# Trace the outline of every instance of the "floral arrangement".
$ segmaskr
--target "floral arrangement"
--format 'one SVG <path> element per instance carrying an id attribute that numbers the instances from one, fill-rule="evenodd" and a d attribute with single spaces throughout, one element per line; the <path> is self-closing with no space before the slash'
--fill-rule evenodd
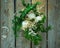
<path id="1" fill-rule="evenodd" d="M 36 2 L 36 3 L 31 5 L 31 4 L 28 3 L 27 5 L 24 0 L 21 0 L 24 7 L 25 5 L 25 7 L 23 10 L 19 11 L 20 15 L 21 16 L 15 16 L 13 20 L 13 24 L 14 22 L 13 27 L 13 28 L 15 35 L 16 37 L 16 35 L 19 30 L 23 30 L 24 36 L 25 38 L 31 41 L 36 45 L 40 44 L 39 43 L 42 39 L 41 34 L 40 36 L 39 32 L 48 32 L 48 31 L 50 28 L 50 26 L 46 27 L 45 28 L 44 24 L 46 20 L 46 15 L 45 17 L 44 13 L 37 12 L 37 8 L 36 10 L 37 5 L 40 5 L 42 3 L 40 2 Z"/>

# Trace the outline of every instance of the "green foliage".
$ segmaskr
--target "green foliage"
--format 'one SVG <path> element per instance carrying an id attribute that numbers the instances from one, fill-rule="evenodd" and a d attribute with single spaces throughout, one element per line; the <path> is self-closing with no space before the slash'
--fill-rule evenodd
<path id="1" fill-rule="evenodd" d="M 15 24 L 16 27 L 16 31 L 20 30 L 20 28 L 19 27 L 21 27 L 21 22 L 25 19 L 25 16 L 38 5 L 40 4 L 40 2 L 37 2 L 34 4 L 33 5 L 29 5 L 24 9 L 24 11 L 19 11 L 19 13 L 21 13 L 20 17 L 15 16 L 15 18 L 13 19 L 13 23 Z M 25 3 L 24 0 L 21 0 L 23 3 L 22 4 L 24 5 Z M 18 27 L 18 26 L 20 26 Z"/>
<path id="2" fill-rule="evenodd" d="M 42 37 L 41 36 L 37 34 L 36 36 L 29 35 L 29 29 L 26 29 L 24 32 L 24 37 L 29 40 L 33 42 L 35 45 L 38 45 L 41 40 L 42 42 Z"/>
<path id="3" fill-rule="evenodd" d="M 21 29 L 22 23 L 22 21 L 24 21 L 27 14 L 32 10 L 35 14 L 36 16 L 44 14 L 42 13 L 38 13 L 36 8 L 37 6 L 38 5 L 42 3 L 40 2 L 36 2 L 36 3 L 31 5 L 31 4 L 28 3 L 27 5 L 24 0 L 21 0 L 23 5 L 23 6 L 27 7 L 22 11 L 20 11 L 18 12 L 22 15 L 18 16 L 14 16 L 14 19 L 12 20 L 13 24 L 13 28 L 15 36 L 16 37 L 17 36 L 17 32 Z M 39 33 L 38 35 L 39 30 L 41 32 L 47 32 L 52 28 L 49 26 L 45 28 L 45 26 L 43 25 L 46 19 L 46 16 L 44 15 L 43 19 L 37 23 L 36 24 L 37 27 L 36 28 L 34 27 L 32 28 L 33 32 L 34 30 L 36 34 L 37 33 L 37 35 L 34 36 L 30 35 L 29 34 L 29 28 L 25 29 L 24 32 L 24 37 L 29 40 L 31 41 L 36 45 L 38 45 L 41 40 L 42 42 L 42 38 L 40 34 Z M 30 20 L 33 22 L 35 20 Z"/>
<path id="4" fill-rule="evenodd" d="M 24 0 L 21 0 L 23 5 L 23 6 L 27 6 L 27 5 Z"/>
<path id="5" fill-rule="evenodd" d="M 24 12 L 23 10 L 20 16 L 21 19 L 22 17 L 23 21 L 25 17 L 31 10 L 35 10 L 33 9 L 41 2 L 36 2 L 36 3 L 32 5 L 28 5 L 24 10 Z"/>

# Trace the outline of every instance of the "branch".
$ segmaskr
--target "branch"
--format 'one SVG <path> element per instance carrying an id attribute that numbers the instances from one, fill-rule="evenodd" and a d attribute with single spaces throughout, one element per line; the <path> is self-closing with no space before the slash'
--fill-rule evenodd
<path id="1" fill-rule="evenodd" d="M 27 5 L 24 0 L 21 0 L 24 7 L 25 6 L 26 8 Z"/>

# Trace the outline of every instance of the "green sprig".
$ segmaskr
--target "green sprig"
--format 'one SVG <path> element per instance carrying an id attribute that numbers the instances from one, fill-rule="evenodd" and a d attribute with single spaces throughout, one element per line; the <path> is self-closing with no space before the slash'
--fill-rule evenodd
<path id="1" fill-rule="evenodd" d="M 31 5 L 31 4 L 28 3 L 27 5 L 24 0 L 21 0 L 23 5 L 23 6 L 27 7 L 22 11 L 20 11 L 18 12 L 22 15 L 18 16 L 14 16 L 14 19 L 12 20 L 13 24 L 13 28 L 15 36 L 16 37 L 17 36 L 17 32 L 21 29 L 22 25 L 22 23 L 25 19 L 26 15 L 32 10 L 35 14 L 36 16 L 41 15 L 43 15 L 43 13 L 38 13 L 36 8 L 38 4 L 39 5 L 42 3 L 40 2 L 36 2 L 36 3 Z M 51 26 L 46 27 L 45 28 L 44 23 L 46 19 L 46 16 L 44 15 L 43 19 L 40 21 L 36 23 L 36 27 L 38 28 L 33 27 L 32 30 L 36 32 L 34 33 L 37 33 L 37 35 L 34 36 L 30 35 L 29 34 L 29 29 L 28 27 L 25 31 L 24 29 L 24 37 L 29 40 L 31 41 L 36 45 L 38 45 L 41 40 L 42 42 L 42 38 L 40 34 L 38 34 L 39 31 L 42 32 L 48 32 L 51 28 Z"/>

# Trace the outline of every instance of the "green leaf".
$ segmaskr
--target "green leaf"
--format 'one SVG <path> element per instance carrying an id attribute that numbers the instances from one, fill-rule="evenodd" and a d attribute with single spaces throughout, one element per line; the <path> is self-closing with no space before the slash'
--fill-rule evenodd
<path id="1" fill-rule="evenodd" d="M 38 45 L 41 40 L 42 42 L 42 37 L 41 36 L 37 34 L 38 35 L 34 36 L 32 41 L 34 42 L 34 45 Z"/>
<path id="2" fill-rule="evenodd" d="M 24 0 L 21 0 L 24 7 L 25 6 L 26 8 L 27 5 Z"/>
<path id="3" fill-rule="evenodd" d="M 46 28 L 46 32 L 49 32 L 47 31 L 51 30 L 51 26 L 49 26 Z"/>
<path id="4" fill-rule="evenodd" d="M 42 3 L 40 2 L 36 2 L 37 5 L 40 5 Z"/>
<path id="5" fill-rule="evenodd" d="M 18 37 L 17 32 L 21 29 L 22 25 L 22 21 L 24 21 L 27 14 L 32 10 L 35 14 L 36 16 L 40 15 L 44 15 L 43 19 L 37 23 L 36 23 L 34 27 L 32 27 L 32 30 L 36 33 L 38 33 L 38 31 L 45 32 L 49 31 L 51 27 L 49 25 L 46 29 L 44 26 L 45 25 L 43 25 L 46 19 L 46 16 L 42 13 L 37 12 L 37 7 L 36 9 L 37 5 L 40 5 L 42 3 L 40 2 L 36 2 L 35 4 L 31 4 L 27 3 L 26 5 L 25 0 L 21 0 L 23 5 L 23 6 L 27 7 L 22 11 L 19 11 L 20 15 L 18 18 L 18 16 L 14 16 L 14 19 L 12 20 L 13 24 L 13 30 L 16 38 L 17 35 Z M 29 35 L 29 31 L 30 33 L 29 28 L 28 28 L 23 31 L 24 33 L 24 37 L 29 40 L 31 41 L 36 45 L 37 45 L 41 42 L 39 41 L 42 41 L 42 38 L 40 34 L 34 35 L 36 36 Z M 33 18 L 32 20 L 29 20 L 33 22 L 34 22 Z M 35 26 L 36 26 L 36 27 L 35 28 Z"/>
<path id="6" fill-rule="evenodd" d="M 20 16 L 20 18 L 24 19 L 27 14 L 36 7 L 39 3 L 39 2 L 36 3 L 32 5 L 28 5 L 30 6 L 26 7 L 26 9 L 24 9 L 24 10 Z"/>

